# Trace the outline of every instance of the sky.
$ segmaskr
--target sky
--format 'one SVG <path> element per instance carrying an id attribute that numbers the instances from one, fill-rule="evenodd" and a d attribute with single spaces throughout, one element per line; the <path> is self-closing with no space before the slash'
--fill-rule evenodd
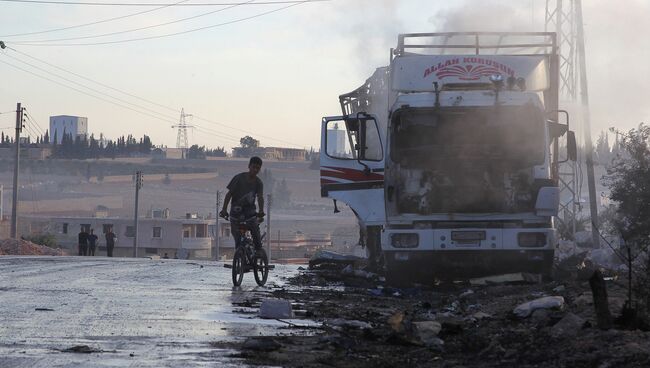
<path id="1" fill-rule="evenodd" d="M 149 135 L 155 144 L 175 147 L 181 108 L 187 115 L 189 145 L 236 147 L 241 137 L 251 135 L 264 146 L 319 147 L 321 117 L 340 114 L 337 96 L 359 87 L 376 68 L 388 64 L 389 48 L 396 46 L 398 33 L 458 31 L 544 31 L 545 0 L 337 0 L 296 3 L 258 4 L 275 0 L 84 0 L 90 2 L 178 4 L 174 6 L 100 6 L 48 4 L 0 1 L 0 37 L 10 48 L 0 51 L 0 127 L 5 134 L 13 134 L 16 103 L 21 102 L 30 117 L 25 135 L 48 129 L 50 115 L 75 115 L 88 117 L 89 133 L 114 139 L 122 135 Z M 625 131 L 650 120 L 650 21 L 650 1 L 642 0 L 583 0 L 586 57 L 593 135 L 612 126 Z M 180 6 L 199 2 L 235 5 L 210 6 Z M 140 41 L 114 42 L 148 37 Z M 175 33 L 182 34 L 160 38 L 151 38 Z M 61 44 L 94 44 L 66 46 Z"/>

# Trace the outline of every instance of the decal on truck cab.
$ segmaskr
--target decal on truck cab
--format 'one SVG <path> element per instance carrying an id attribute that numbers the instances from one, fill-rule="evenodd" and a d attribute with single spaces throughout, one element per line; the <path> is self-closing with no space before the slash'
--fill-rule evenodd
<path id="1" fill-rule="evenodd" d="M 425 69 L 423 78 L 425 78 L 434 72 L 438 79 L 442 79 L 446 77 L 456 77 L 461 80 L 478 80 L 483 76 L 489 76 L 495 74 L 505 74 L 509 76 L 514 76 L 514 71 L 511 67 L 493 60 L 476 57 L 464 57 L 451 59 Z M 461 60 L 464 65 L 461 65 Z"/>

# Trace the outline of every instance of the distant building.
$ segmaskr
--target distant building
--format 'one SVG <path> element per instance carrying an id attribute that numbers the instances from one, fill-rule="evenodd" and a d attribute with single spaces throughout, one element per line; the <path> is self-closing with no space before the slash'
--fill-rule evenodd
<path id="1" fill-rule="evenodd" d="M 74 139 L 78 136 L 86 136 L 88 133 L 88 119 L 85 117 L 62 115 L 50 117 L 50 130 L 49 128 L 50 143 L 53 143 L 56 136 L 56 144 L 60 144 L 64 134 L 70 134 Z"/>
<path id="2" fill-rule="evenodd" d="M 334 129 L 327 129 L 327 154 L 331 155 L 335 157 L 345 157 L 348 153 L 346 147 L 346 131 L 338 129 L 338 125 L 336 125 Z"/>
<path id="3" fill-rule="evenodd" d="M 162 257 L 166 252 L 171 259 L 175 255 L 182 259 L 210 259 L 212 255 L 214 227 L 215 219 L 204 219 L 194 215 L 189 218 L 168 218 L 168 211 L 162 210 L 162 214 L 153 211 L 148 215 L 161 217 L 148 217 L 139 219 L 138 228 L 138 257 L 157 256 Z M 97 255 L 106 255 L 105 234 L 111 227 L 116 236 L 114 255 L 118 257 L 131 257 L 133 253 L 133 239 L 135 234 L 133 220 L 129 218 L 103 217 L 62 217 L 22 216 L 19 220 L 19 234 L 51 234 L 55 236 L 58 245 L 69 250 L 72 254 L 76 254 L 77 244 L 77 235 L 82 227 L 88 230 L 93 229 L 99 240 Z M 232 249 L 235 241 L 231 240 L 228 245 Z"/>
<path id="4" fill-rule="evenodd" d="M 245 157 L 258 156 L 264 159 L 268 159 L 286 161 L 306 161 L 307 151 L 304 149 L 277 147 L 257 147 L 252 151 L 239 147 L 233 148 L 233 157 Z"/>
<path id="5" fill-rule="evenodd" d="M 151 157 L 155 159 L 184 159 L 184 149 L 178 148 L 156 148 L 151 151 Z"/>

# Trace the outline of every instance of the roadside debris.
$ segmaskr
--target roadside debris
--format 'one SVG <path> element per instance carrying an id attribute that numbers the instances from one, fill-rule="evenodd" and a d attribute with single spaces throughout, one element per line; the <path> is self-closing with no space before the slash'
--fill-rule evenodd
<path id="1" fill-rule="evenodd" d="M 103 350 L 90 347 L 86 345 L 78 345 L 60 351 L 63 351 L 61 352 L 76 353 L 82 353 L 86 354 L 103 352 Z"/>
<path id="2" fill-rule="evenodd" d="M 318 266 L 340 266 L 352 265 L 358 262 L 365 262 L 365 259 L 360 257 L 349 255 L 345 255 L 335 252 L 327 250 L 320 250 L 315 253 L 309 261 L 309 268 L 312 269 Z"/>
<path id="3" fill-rule="evenodd" d="M 515 315 L 521 318 L 525 318 L 531 315 L 535 311 L 539 309 L 562 309 L 565 302 L 563 297 L 559 296 L 549 296 L 540 298 L 519 305 L 512 311 Z"/>
<path id="4" fill-rule="evenodd" d="M 0 255 L 43 255 L 56 256 L 67 255 L 66 251 L 60 249 L 56 249 L 41 245 L 36 244 L 26 240 L 18 239 L 5 239 L 0 241 Z"/>
<path id="5" fill-rule="evenodd" d="M 569 312 L 558 322 L 552 327 L 550 333 L 552 336 L 557 338 L 562 337 L 571 337 L 576 336 L 586 323 L 584 319 L 570 312 Z"/>
<path id="6" fill-rule="evenodd" d="M 259 318 L 270 319 L 274 319 L 293 318 L 293 312 L 291 303 L 287 300 L 271 299 L 266 299 L 261 302 L 259 314 Z"/>
<path id="7" fill-rule="evenodd" d="M 537 274 L 523 273 L 514 273 L 510 274 L 506 274 L 479 278 L 470 279 L 470 284 L 476 286 L 480 285 L 497 284 L 531 283 L 529 284 L 541 283 L 541 275 Z"/>
<path id="8" fill-rule="evenodd" d="M 379 278 L 366 278 L 367 274 L 357 273 L 360 263 L 331 263 L 326 266 L 301 272 L 289 280 L 286 287 L 271 291 L 274 298 L 283 299 L 306 311 L 302 316 L 317 323 L 313 328 L 306 328 L 301 333 L 299 324 L 292 324 L 289 335 L 267 337 L 271 342 L 247 342 L 247 349 L 238 344 L 243 353 L 233 356 L 245 359 L 246 364 L 269 366 L 367 368 L 400 366 L 447 367 L 573 367 L 577 366 L 622 367 L 650 367 L 650 332 L 616 329 L 617 325 L 608 331 L 597 330 L 593 295 L 586 281 L 568 277 L 558 281 L 544 282 L 524 274 L 499 275 L 472 283 L 468 280 L 434 285 L 397 288 L 388 285 Z M 610 309 L 617 312 L 622 308 L 626 293 L 621 282 L 606 281 Z"/>

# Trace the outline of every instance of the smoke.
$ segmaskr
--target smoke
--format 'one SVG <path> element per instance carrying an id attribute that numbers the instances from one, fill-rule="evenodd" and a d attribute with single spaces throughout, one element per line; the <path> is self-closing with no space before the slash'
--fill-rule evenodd
<path id="1" fill-rule="evenodd" d="M 448 32 L 479 31 L 483 32 L 490 31 L 494 32 L 499 31 L 535 31 L 535 17 L 539 12 L 537 7 L 531 9 L 531 2 L 526 2 L 520 1 L 515 3 L 511 2 L 497 1 L 464 1 L 462 2 L 456 2 L 456 7 L 446 8 L 438 11 L 432 16 L 428 20 L 438 32 Z"/>
<path id="2" fill-rule="evenodd" d="M 622 129 L 631 129 L 641 122 L 650 120 L 650 86 L 647 82 L 650 78 L 650 63 L 645 61 L 650 59 L 650 38 L 645 36 L 650 30 L 647 16 L 650 12 L 650 2 L 642 0 L 630 0 L 623 4 L 606 1 L 583 1 L 583 18 L 585 38 L 587 74 L 592 122 L 592 136 L 597 136 L 598 132 L 613 126 Z M 455 3 L 453 7 L 441 9 L 427 19 L 437 32 L 462 31 L 544 31 L 545 2 L 540 0 L 509 2 L 498 0 L 478 1 L 469 0 Z"/>

